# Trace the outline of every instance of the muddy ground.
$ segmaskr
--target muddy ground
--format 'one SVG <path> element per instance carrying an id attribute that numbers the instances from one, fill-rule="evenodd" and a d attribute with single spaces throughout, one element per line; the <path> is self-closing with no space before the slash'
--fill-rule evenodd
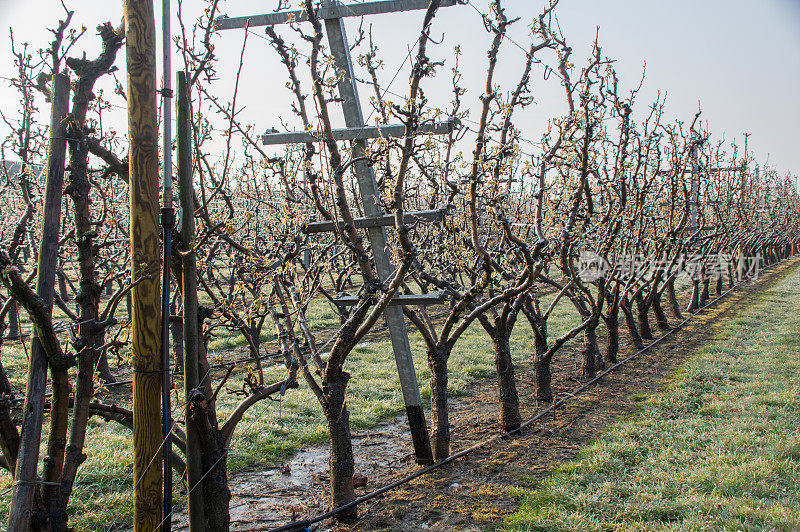
<path id="1" fill-rule="evenodd" d="M 637 396 L 653 391 L 674 368 L 710 340 L 726 323 L 729 318 L 758 293 L 796 267 L 800 260 L 791 259 L 763 273 L 759 281 L 741 286 L 688 322 L 684 327 L 605 378 L 529 428 L 520 435 L 494 442 L 444 467 L 361 505 L 359 522 L 346 526 L 324 521 L 319 529 L 340 531 L 391 530 L 492 530 L 505 515 L 515 510 L 517 503 L 508 488 L 515 486 L 533 486 L 558 463 L 572 459 L 578 450 L 617 418 L 635 411 Z M 232 531 L 266 530 L 293 520 L 313 517 L 328 510 L 327 445 L 314 445 L 299 452 L 282 467 L 235 474 L 230 478 Z M 417 470 L 406 422 L 400 417 L 353 436 L 357 475 L 366 476 L 366 485 L 356 489 L 361 496 Z M 451 400 L 452 452 L 457 452 L 499 433 L 496 387 L 492 379 L 475 385 L 471 395 Z M 563 395 L 581 385 L 576 349 L 565 349 L 553 362 L 553 390 Z M 536 404 L 531 367 L 517 367 L 520 402 L 523 419 L 529 419 L 549 405 Z M 620 359 L 634 351 L 624 336 Z M 180 514 L 174 530 L 186 529 L 185 514 Z"/>

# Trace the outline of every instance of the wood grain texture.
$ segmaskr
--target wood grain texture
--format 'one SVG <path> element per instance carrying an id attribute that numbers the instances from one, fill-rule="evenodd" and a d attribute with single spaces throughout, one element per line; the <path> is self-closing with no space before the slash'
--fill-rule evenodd
<path id="1" fill-rule="evenodd" d="M 134 371 L 133 381 L 134 497 L 134 530 L 144 532 L 160 531 L 162 500 L 161 496 L 162 460 L 159 450 L 162 439 L 160 417 L 161 380 L 160 375 L 160 289 L 159 276 L 161 264 L 158 213 L 158 174 L 159 170 L 155 59 L 155 27 L 152 0 L 124 0 L 126 34 L 128 123 L 130 147 L 129 155 L 130 227 L 132 267 L 132 280 L 145 279 L 132 289 L 132 352 Z"/>

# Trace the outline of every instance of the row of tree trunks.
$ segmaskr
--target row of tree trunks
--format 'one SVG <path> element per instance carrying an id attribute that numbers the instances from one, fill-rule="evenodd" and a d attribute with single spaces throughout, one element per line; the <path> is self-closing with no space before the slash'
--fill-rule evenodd
<path id="1" fill-rule="evenodd" d="M 611 298 L 607 300 L 609 307 L 608 314 L 602 315 L 606 328 L 606 350 L 603 360 L 612 364 L 617 362 L 620 346 L 620 328 L 619 311 L 622 311 L 631 344 L 637 349 L 642 349 L 644 345 L 643 339 L 652 339 L 652 331 L 648 314 L 651 308 L 658 327 L 662 330 L 672 329 L 661 301 L 661 293 L 666 292 L 671 313 L 675 319 L 682 321 L 683 317 L 675 290 L 675 275 L 665 281 L 663 291 L 650 287 L 657 292 L 647 297 L 635 292 L 633 299 L 638 307 L 634 311 L 632 302 L 628 296 L 622 296 L 616 304 Z M 535 384 L 538 401 L 549 402 L 553 399 L 551 365 L 552 353 L 548 356 L 546 328 L 537 317 L 534 307 L 529 304 L 522 308 L 532 325 L 535 344 L 534 363 Z M 596 331 L 590 324 L 584 331 L 584 341 L 581 349 L 582 371 L 585 378 L 592 378 L 600 367 L 600 362 Z M 710 279 L 703 281 L 698 277 L 693 283 L 690 301 L 697 301 L 692 312 L 696 312 L 704 304 L 708 303 Z M 729 283 L 733 286 L 735 282 L 740 282 L 745 278 L 741 273 L 742 267 L 736 268 L 731 267 Z M 715 279 L 716 296 L 722 295 L 723 279 L 721 275 Z"/>

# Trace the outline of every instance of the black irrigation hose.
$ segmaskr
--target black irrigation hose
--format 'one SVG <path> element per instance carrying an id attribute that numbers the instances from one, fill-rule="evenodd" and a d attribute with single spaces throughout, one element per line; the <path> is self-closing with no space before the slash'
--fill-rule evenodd
<path id="1" fill-rule="evenodd" d="M 496 441 L 518 433 L 579 394 L 596 383 L 603 377 L 654 346 L 680 329 L 699 312 L 709 307 L 749 280 L 746 280 L 736 284 L 692 313 L 677 325 L 643 348 L 609 367 L 592 379 L 567 394 L 522 424 L 517 429 L 498 434 L 454 454 L 443 460 L 412 473 L 405 477 L 358 498 L 346 504 L 313 518 L 295 521 L 268 530 L 268 532 L 281 532 L 301 529 L 310 530 L 311 525 L 330 518 L 359 504 L 370 500 L 454 461 L 478 449 Z"/>

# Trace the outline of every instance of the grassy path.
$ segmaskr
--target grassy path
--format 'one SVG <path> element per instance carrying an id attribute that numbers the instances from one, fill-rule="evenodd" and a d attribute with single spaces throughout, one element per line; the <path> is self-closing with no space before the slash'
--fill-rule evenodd
<path id="1" fill-rule="evenodd" d="M 658 393 L 644 400 L 638 413 L 612 426 L 600 437 L 581 452 L 576 460 L 559 466 L 550 477 L 535 489 L 517 489 L 521 507 L 502 524 L 506 529 L 541 530 L 800 530 L 800 268 L 771 287 L 729 322 L 721 334 L 669 379 Z"/>

